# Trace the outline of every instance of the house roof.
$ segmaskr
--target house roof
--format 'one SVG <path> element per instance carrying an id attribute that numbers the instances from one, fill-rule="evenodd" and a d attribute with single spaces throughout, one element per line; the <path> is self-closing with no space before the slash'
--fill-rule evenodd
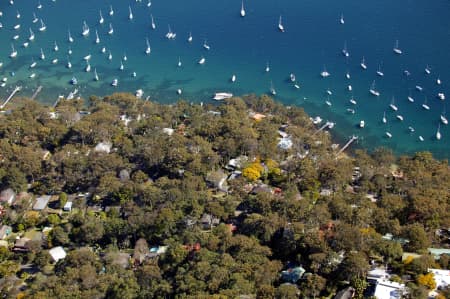
<path id="1" fill-rule="evenodd" d="M 355 293 L 355 289 L 352 287 L 348 287 L 344 289 L 340 291 L 339 291 L 333 299 L 352 299 Z"/>
<path id="2" fill-rule="evenodd" d="M 444 288 L 448 286 L 450 286 L 450 270 L 432 269 L 428 269 L 428 271 L 434 274 L 434 279 L 436 283 L 436 287 L 439 288 Z"/>
<path id="3" fill-rule="evenodd" d="M 0 196 L 0 201 L 2 202 L 6 202 L 10 203 L 14 200 L 15 194 L 15 192 L 10 188 L 8 188 L 1 191 Z"/>
<path id="4" fill-rule="evenodd" d="M 67 254 L 64 249 L 60 246 L 56 247 L 55 247 L 49 250 L 49 253 L 52 258 L 55 262 L 58 262 L 60 260 L 65 258 Z"/>
<path id="5" fill-rule="evenodd" d="M 3 225 L 0 229 L 0 239 L 4 239 L 6 237 L 10 234 L 11 234 L 12 230 L 12 227 L 7 225 Z"/>
<path id="6" fill-rule="evenodd" d="M 50 195 L 44 195 L 37 198 L 35 204 L 33 206 L 33 210 L 41 210 L 45 209 L 51 197 Z"/>
<path id="7" fill-rule="evenodd" d="M 388 280 L 378 280 L 377 283 L 375 290 L 374 296 L 378 299 L 400 299 L 405 288 L 405 285 L 400 283 L 394 282 L 392 282 Z"/>
<path id="8" fill-rule="evenodd" d="M 436 259 L 439 259 L 440 255 L 447 254 L 445 255 L 450 255 L 450 249 L 442 248 L 428 248 L 428 252 L 434 256 L 435 256 Z"/>

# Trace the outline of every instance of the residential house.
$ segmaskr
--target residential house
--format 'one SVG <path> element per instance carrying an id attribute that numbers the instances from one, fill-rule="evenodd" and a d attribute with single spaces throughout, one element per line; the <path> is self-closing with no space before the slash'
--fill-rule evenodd
<path id="1" fill-rule="evenodd" d="M 306 270 L 299 266 L 295 266 L 297 267 L 289 267 L 288 269 L 281 272 L 281 279 L 286 282 L 289 282 L 294 284 L 298 282 L 297 281 L 301 279 L 305 272 L 305 271 Z"/>
<path id="2" fill-rule="evenodd" d="M 110 153 L 112 148 L 112 143 L 110 142 L 101 142 L 97 144 L 94 150 L 97 152 Z"/>
<path id="3" fill-rule="evenodd" d="M 208 183 L 219 190 L 223 192 L 228 192 L 227 176 L 222 170 L 219 170 L 215 171 L 211 171 L 211 172 L 207 174 L 206 179 L 207 183 Z"/>
<path id="4" fill-rule="evenodd" d="M 33 206 L 33 210 L 40 211 L 44 210 L 46 208 L 49 201 L 51 197 L 50 195 L 44 195 L 37 198 L 35 203 Z"/>
<path id="5" fill-rule="evenodd" d="M 67 201 L 64 206 L 63 209 L 63 211 L 70 212 L 72 209 L 73 202 L 71 201 Z"/>
<path id="6" fill-rule="evenodd" d="M 428 269 L 428 273 L 429 272 L 433 273 L 435 282 L 436 282 L 436 288 L 440 290 L 450 286 L 450 270 L 434 269 Z"/>
<path id="7" fill-rule="evenodd" d="M 1 225 L 0 232 L 0 240 L 3 240 L 7 237 L 12 233 L 12 227 L 7 225 L 3 225 L 2 227 Z"/>
<path id="8" fill-rule="evenodd" d="M 201 226 L 202 224 L 203 229 L 207 230 L 212 228 L 220 224 L 220 219 L 210 214 L 205 213 L 200 220 Z"/>
<path id="9" fill-rule="evenodd" d="M 148 255 L 146 255 L 150 258 L 158 257 L 159 256 L 167 251 L 168 247 L 169 246 L 153 246 L 155 247 L 151 247 L 149 251 L 150 251 Z"/>
<path id="10" fill-rule="evenodd" d="M 348 287 L 338 292 L 333 299 L 352 299 L 354 297 L 355 293 L 355 289 L 352 287 Z"/>
<path id="11" fill-rule="evenodd" d="M 16 198 L 16 194 L 15 193 L 11 188 L 8 188 L 0 192 L 0 204 L 5 204 L 12 205 L 14 202 Z"/>
<path id="12" fill-rule="evenodd" d="M 15 252 L 27 252 L 28 250 L 27 244 L 31 239 L 24 237 L 21 238 L 16 240 L 14 245 L 13 250 Z"/>
<path id="13" fill-rule="evenodd" d="M 49 250 L 49 253 L 52 259 L 55 263 L 65 258 L 67 254 L 64 249 L 60 246 L 56 247 L 55 247 Z"/>
<path id="14" fill-rule="evenodd" d="M 428 248 L 428 252 L 437 260 L 439 260 L 441 255 L 446 255 L 450 256 L 450 249 L 444 248 Z"/>
<path id="15" fill-rule="evenodd" d="M 395 282 L 390 281 L 386 279 L 380 279 L 375 282 L 375 290 L 373 296 L 374 297 L 378 299 L 401 299 L 403 294 L 405 291 L 405 285 L 401 283 Z"/>

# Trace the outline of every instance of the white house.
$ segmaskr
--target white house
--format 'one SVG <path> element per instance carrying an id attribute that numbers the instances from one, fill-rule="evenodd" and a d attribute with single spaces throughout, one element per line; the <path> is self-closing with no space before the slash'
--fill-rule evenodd
<path id="1" fill-rule="evenodd" d="M 377 280 L 374 296 L 374 297 L 378 299 L 398 299 L 402 298 L 402 295 L 405 290 L 405 285 L 400 283 L 394 282 L 384 279 Z"/>
<path id="2" fill-rule="evenodd" d="M 49 253 L 55 263 L 62 259 L 64 259 L 66 256 L 67 255 L 64 249 L 60 246 L 56 247 L 55 247 L 49 250 Z"/>
<path id="3" fill-rule="evenodd" d="M 435 282 L 436 282 L 436 288 L 438 289 L 442 289 L 448 286 L 450 286 L 450 270 L 432 269 L 428 269 L 428 273 L 429 272 L 433 273 Z"/>

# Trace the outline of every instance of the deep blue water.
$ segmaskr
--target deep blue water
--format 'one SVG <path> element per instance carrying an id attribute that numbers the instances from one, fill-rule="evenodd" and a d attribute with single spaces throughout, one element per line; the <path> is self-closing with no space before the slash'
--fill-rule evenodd
<path id="1" fill-rule="evenodd" d="M 128 0 L 91 1 L 41 0 L 42 9 L 37 9 L 38 0 L 15 0 L 12 6 L 5 0 L 0 3 L 2 29 L 0 29 L 0 62 L 4 63 L 0 70 L 0 77 L 8 77 L 7 86 L 0 89 L 0 98 L 4 99 L 17 83 L 24 86 L 23 95 L 30 96 L 39 85 L 45 86 L 37 99 L 51 104 L 60 93 L 66 95 L 75 88 L 68 83 L 72 76 L 78 78 L 80 94 L 86 98 L 92 94 L 104 95 L 117 91 L 134 91 L 141 87 L 151 99 L 163 102 L 172 102 L 180 98 L 175 91 L 180 87 L 183 91 L 182 97 L 190 101 L 210 101 L 214 91 L 230 91 L 237 94 L 248 93 L 268 93 L 271 80 L 277 92 L 276 99 L 290 105 L 294 104 L 303 106 L 307 112 L 336 122 L 334 133 L 340 141 L 355 133 L 361 137 L 359 144 L 370 149 L 385 144 L 398 153 L 409 153 L 420 150 L 430 150 L 439 158 L 450 158 L 450 129 L 441 123 L 442 140 L 438 141 L 435 137 L 443 108 L 450 112 L 449 98 L 442 102 L 435 96 L 442 91 L 450 98 L 450 2 L 446 0 L 423 1 L 417 0 L 392 1 L 328 0 L 245 0 L 246 18 L 239 17 L 241 0 L 188 0 L 153 0 L 151 6 L 147 8 L 147 0 L 140 2 Z M 92 69 L 96 68 L 100 78 L 99 82 L 93 81 L 93 73 L 84 72 L 86 64 L 82 57 L 92 54 L 90 62 Z M 33 12 L 47 24 L 47 31 L 38 31 L 39 23 L 32 24 Z M 29 36 L 28 29 L 33 28 L 36 38 L 26 49 L 21 46 Z M 370 95 L 368 89 L 374 79 L 381 94 L 378 98 Z M 300 89 L 295 89 L 289 81 L 289 73 L 295 73 Z M 88 37 L 82 37 L 81 32 L 84 19 L 91 29 Z M 278 19 L 281 14 L 286 31 L 282 33 L 277 30 Z M 175 40 L 165 39 L 169 24 L 176 36 Z M 388 107 L 393 96 L 400 111 L 394 112 Z M 69 45 L 74 52 L 69 58 L 74 68 L 66 68 Z M 392 50 L 397 39 L 403 55 L 396 55 Z M 12 42 L 19 54 L 13 59 L 9 58 Z M 325 105 L 327 88 L 331 90 L 331 107 Z M 340 53 L 346 42 L 350 55 L 347 59 Z M 332 74 L 329 78 L 321 78 L 320 74 L 324 67 Z M 151 55 L 145 54 L 147 36 L 151 45 Z M 368 69 L 363 71 L 359 64 L 364 55 Z M 385 75 L 379 78 L 375 72 L 380 64 Z M 110 85 L 113 78 L 119 78 L 119 85 L 116 89 Z M 421 107 L 426 97 L 431 110 L 427 111 Z M 46 61 L 39 60 L 40 47 L 44 50 Z M 119 70 L 120 60 L 125 54 L 124 71 Z M 100 44 L 94 44 L 96 28 L 101 40 Z M 70 45 L 67 32 L 69 28 L 75 41 Z M 32 71 L 28 68 L 33 58 L 38 64 Z M 133 21 L 128 20 L 128 5 L 133 11 Z M 356 126 L 361 120 L 365 120 L 366 126 L 363 130 Z M 154 18 L 157 28 L 151 29 L 150 13 Z M 98 22 L 101 9 L 105 20 L 102 26 Z M 359 102 L 356 106 L 349 104 L 351 95 Z M 114 35 L 108 35 L 109 22 L 113 25 Z M 208 52 L 202 46 L 205 39 L 211 48 Z M 187 43 L 188 33 L 192 31 L 193 43 Z M 203 56 L 207 60 L 203 66 L 196 63 Z M 345 24 L 339 24 L 340 14 L 344 14 Z M 229 82 L 233 73 L 238 77 L 235 83 Z M 115 11 L 112 17 L 108 14 L 110 4 Z M 409 94 L 416 100 L 412 104 L 406 99 Z M 427 74 L 423 71 L 428 64 L 432 74 Z M 383 112 L 386 112 L 387 124 L 382 123 Z M 268 74 L 264 70 L 268 61 L 271 69 Z M 403 123 L 395 117 L 400 113 L 404 118 Z M 344 77 L 347 71 L 352 75 L 350 81 Z M 424 88 L 421 93 L 415 89 L 416 84 Z M 355 115 L 347 112 L 348 107 L 356 110 Z M 37 73 L 34 79 L 27 78 L 31 72 Z M 58 53 L 53 50 L 55 40 L 59 48 Z M 103 46 L 107 48 L 106 55 L 99 52 Z M 113 57 L 112 62 L 107 59 L 109 49 Z M 21 23 L 21 29 L 13 30 L 14 25 Z M 349 83 L 354 88 L 351 94 L 347 89 Z M 385 131 L 391 132 L 392 138 L 386 138 Z M 58 65 L 50 63 L 54 58 L 58 58 Z M 412 74 L 406 77 L 403 73 L 406 69 Z M 442 80 L 442 85 L 435 84 L 438 77 Z M 180 56 L 182 67 L 176 67 Z M 414 134 L 409 131 L 408 126 L 414 127 Z M 15 34 L 20 36 L 18 40 L 11 39 Z M 417 138 L 423 136 L 423 143 Z M 133 79 L 132 72 L 138 75 Z"/>

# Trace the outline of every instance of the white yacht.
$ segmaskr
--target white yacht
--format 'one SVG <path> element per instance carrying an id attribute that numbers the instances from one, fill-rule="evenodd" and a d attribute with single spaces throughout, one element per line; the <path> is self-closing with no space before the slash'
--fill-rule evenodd
<path id="1" fill-rule="evenodd" d="M 352 91 L 352 85 L 348 85 L 347 87 L 348 91 Z"/>
<path id="2" fill-rule="evenodd" d="M 123 57 L 123 61 L 127 61 L 128 59 L 126 53 L 124 53 Z"/>
<path id="3" fill-rule="evenodd" d="M 148 56 L 151 52 L 151 49 L 150 44 L 148 38 L 146 38 L 146 48 L 145 52 Z"/>
<path id="4" fill-rule="evenodd" d="M 88 60 L 86 63 L 85 72 L 90 72 L 91 70 L 91 66 Z"/>
<path id="5" fill-rule="evenodd" d="M 13 30 L 19 30 L 21 26 L 20 24 L 16 24 L 13 28 L 15 29 Z"/>
<path id="6" fill-rule="evenodd" d="M 352 97 L 351 98 L 349 101 L 351 104 L 356 105 L 357 105 L 357 101 Z"/>
<path id="7" fill-rule="evenodd" d="M 83 21 L 82 32 L 82 36 L 85 36 L 89 35 L 90 30 L 86 22 L 87 21 Z"/>
<path id="8" fill-rule="evenodd" d="M 29 28 L 30 35 L 28 39 L 29 41 L 33 41 L 35 39 L 35 35 L 31 28 Z"/>
<path id="9" fill-rule="evenodd" d="M 101 9 L 99 12 L 99 24 L 103 24 L 104 22 L 104 20 Z"/>
<path id="10" fill-rule="evenodd" d="M 324 68 L 322 72 L 320 73 L 321 77 L 325 78 L 330 76 L 330 73 L 327 71 L 325 65 Z"/>
<path id="11" fill-rule="evenodd" d="M 95 32 L 96 36 L 95 43 L 98 44 L 100 43 L 100 40 L 97 30 Z"/>
<path id="12" fill-rule="evenodd" d="M 422 107 L 426 110 L 430 110 L 429 104 L 428 106 L 427 103 L 427 98 L 425 95 L 425 99 L 423 105 L 422 103 Z"/>
<path id="13" fill-rule="evenodd" d="M 425 139 L 421 136 L 418 137 L 421 142 L 425 141 L 423 140 Z"/>
<path id="14" fill-rule="evenodd" d="M 109 60 L 111 61 L 112 59 L 112 54 L 109 50 L 108 59 Z"/>
<path id="15" fill-rule="evenodd" d="M 440 115 L 440 119 L 441 121 L 444 125 L 448 125 L 448 119 L 446 118 L 445 111 L 443 111 L 444 112 Z"/>
<path id="16" fill-rule="evenodd" d="M 151 0 L 148 0 L 147 5 L 147 7 L 151 7 L 152 3 Z"/>
<path id="17" fill-rule="evenodd" d="M 188 42 L 191 43 L 192 43 L 193 39 L 191 32 L 190 31 L 188 38 Z"/>
<path id="18" fill-rule="evenodd" d="M 15 49 L 13 44 L 11 44 L 11 48 L 12 48 L 11 52 L 9 56 L 10 58 L 14 58 L 17 57 L 18 52 Z"/>
<path id="19" fill-rule="evenodd" d="M 37 9 L 42 9 L 42 3 L 41 5 L 40 1 L 38 1 Z"/>
<path id="20" fill-rule="evenodd" d="M 386 131 L 385 134 L 388 138 L 392 138 L 392 134 L 388 131 Z"/>
<path id="21" fill-rule="evenodd" d="M 109 27 L 108 34 L 111 35 L 115 32 L 114 31 L 112 24 L 110 22 Z"/>
<path id="22" fill-rule="evenodd" d="M 112 6 L 110 6 L 109 15 L 112 16 L 114 15 L 114 11 Z"/>
<path id="23" fill-rule="evenodd" d="M 208 45 L 206 39 L 203 44 L 203 48 L 207 50 L 210 50 L 210 46 Z"/>
<path id="24" fill-rule="evenodd" d="M 442 92 L 441 92 L 437 94 L 437 98 L 438 98 L 443 101 L 444 99 L 445 101 L 445 97 L 446 98 L 444 93 Z"/>
<path id="25" fill-rule="evenodd" d="M 431 74 L 431 69 L 427 64 L 425 68 L 425 73 L 427 74 Z"/>
<path id="26" fill-rule="evenodd" d="M 382 122 L 386 124 L 387 122 L 386 114 L 384 111 L 383 115 Z"/>
<path id="27" fill-rule="evenodd" d="M 436 84 L 439 85 L 441 85 L 441 81 L 439 77 L 436 79 Z"/>
<path id="28" fill-rule="evenodd" d="M 119 70 L 123 71 L 124 70 L 124 66 L 122 60 L 120 62 Z"/>
<path id="29" fill-rule="evenodd" d="M 332 105 L 332 103 L 329 97 L 328 95 L 327 100 L 325 100 L 325 103 L 326 105 L 331 107 Z"/>
<path id="30" fill-rule="evenodd" d="M 271 80 L 270 85 L 270 89 L 269 90 L 272 95 L 276 95 L 276 91 L 273 85 L 273 83 Z"/>
<path id="31" fill-rule="evenodd" d="M 404 119 L 402 115 L 396 115 L 396 118 L 400 120 L 401 121 L 405 120 Z"/>
<path id="32" fill-rule="evenodd" d="M 398 54 L 402 54 L 402 51 L 399 47 L 399 42 L 397 39 L 395 45 L 393 49 L 394 53 Z"/>
<path id="33" fill-rule="evenodd" d="M 393 96 L 391 102 L 389 105 L 390 108 L 394 111 L 398 111 L 398 108 L 395 104 L 395 99 Z"/>
<path id="34" fill-rule="evenodd" d="M 234 96 L 233 95 L 232 93 L 221 92 L 217 92 L 219 93 L 215 93 L 215 95 L 213 97 L 214 100 L 221 100 L 228 99 Z"/>
<path id="35" fill-rule="evenodd" d="M 129 17 L 128 15 L 129 20 L 133 20 L 133 15 L 130 5 L 129 8 Z"/>
<path id="36" fill-rule="evenodd" d="M 440 124 L 438 124 L 438 128 L 436 134 L 436 139 L 439 140 L 441 139 L 440 126 Z"/>
<path id="37" fill-rule="evenodd" d="M 230 79 L 233 84 L 236 80 L 236 76 L 234 73 L 231 77 L 231 79 Z"/>
<path id="38" fill-rule="evenodd" d="M 240 13 L 241 17 L 245 17 L 246 13 L 245 11 L 244 4 L 243 0 L 242 0 Z"/>
<path id="39" fill-rule="evenodd" d="M 284 32 L 285 30 L 285 29 L 282 23 L 282 17 L 280 14 L 279 18 L 278 27 L 279 31 Z"/>
<path id="40" fill-rule="evenodd" d="M 41 25 L 39 28 L 39 32 L 40 31 L 42 32 L 46 30 L 46 26 L 42 19 L 40 19 Z"/>
<path id="41" fill-rule="evenodd" d="M 24 48 L 27 48 L 29 46 L 29 42 L 24 42 L 23 45 Z"/>
<path id="42" fill-rule="evenodd" d="M 344 42 L 344 48 L 342 49 L 342 53 L 345 57 L 349 57 L 349 53 L 347 48 L 347 44 L 348 43 Z"/>
<path id="43" fill-rule="evenodd" d="M 153 15 L 151 13 L 151 27 L 154 31 L 156 29 L 156 25 L 154 21 Z"/>
<path id="44" fill-rule="evenodd" d="M 408 128 L 411 133 L 414 133 L 415 131 L 415 129 L 411 126 L 408 127 Z"/>
<path id="45" fill-rule="evenodd" d="M 198 64 L 203 65 L 206 61 L 207 60 L 203 57 L 202 56 L 198 62 Z"/>
<path id="46" fill-rule="evenodd" d="M 58 63 L 58 59 L 56 58 L 55 57 L 52 61 L 52 64 L 57 64 Z"/>
<path id="47" fill-rule="evenodd" d="M 32 23 L 37 23 L 39 20 L 34 12 L 33 11 L 33 16 Z"/>
<path id="48" fill-rule="evenodd" d="M 181 89 L 177 89 L 177 94 L 180 95 L 182 94 L 182 90 Z"/>
<path id="49" fill-rule="evenodd" d="M 101 49 L 101 53 L 106 53 L 106 47 L 103 46 Z"/>
<path id="50" fill-rule="evenodd" d="M 176 37 L 176 33 L 173 33 L 171 30 L 171 28 L 169 24 L 168 27 L 168 33 L 165 35 L 167 39 L 172 40 L 170 39 L 175 39 Z"/>
<path id="51" fill-rule="evenodd" d="M 31 73 L 29 76 L 30 80 L 31 79 L 35 78 L 36 74 L 35 73 Z"/>
<path id="52" fill-rule="evenodd" d="M 70 69 L 72 68 L 72 64 L 71 63 L 69 59 L 66 65 L 67 68 Z"/>
<path id="53" fill-rule="evenodd" d="M 270 67 L 268 61 L 266 64 L 265 72 L 269 72 L 270 71 Z"/>
<path id="54" fill-rule="evenodd" d="M 87 54 L 89 55 L 86 55 L 83 59 L 87 61 L 89 61 L 91 58 L 92 57 L 91 54 Z"/>
<path id="55" fill-rule="evenodd" d="M 339 22 L 341 23 L 339 24 L 345 24 L 345 22 L 343 14 L 341 14 Z"/>
<path id="56" fill-rule="evenodd" d="M 180 67 L 182 66 L 181 58 L 179 57 L 178 56 L 178 61 L 177 66 Z"/>
<path id="57" fill-rule="evenodd" d="M 376 90 L 375 83 L 375 79 L 372 83 L 372 84 L 369 90 L 370 93 L 375 96 L 380 96 L 380 93 Z"/>
<path id="58" fill-rule="evenodd" d="M 384 74 L 381 69 L 381 63 L 378 67 L 376 74 L 381 77 L 385 76 L 384 75 Z"/>
<path id="59" fill-rule="evenodd" d="M 416 90 L 421 91 L 419 92 L 423 91 L 423 87 L 419 86 L 421 85 L 417 85 L 415 86 Z"/>
<path id="60" fill-rule="evenodd" d="M 145 92 L 141 89 L 137 89 L 139 90 L 136 90 L 135 95 L 138 99 L 141 99 L 144 93 Z"/>
<path id="61" fill-rule="evenodd" d="M 352 78 L 351 77 L 348 71 L 347 70 L 345 77 L 348 79 Z"/>
<path id="62" fill-rule="evenodd" d="M 295 74 L 291 73 L 289 77 L 290 77 L 290 81 L 292 82 L 295 82 L 296 81 L 296 77 Z"/>
<path id="63" fill-rule="evenodd" d="M 359 124 L 360 129 L 361 128 L 364 128 L 365 126 L 365 121 L 363 120 L 361 120 Z"/>
<path id="64" fill-rule="evenodd" d="M 40 50 L 40 58 L 41 60 L 45 60 L 45 55 L 42 48 Z"/>
<path id="65" fill-rule="evenodd" d="M 30 68 L 34 68 L 37 64 L 32 58 L 32 62 L 29 67 Z"/>
<path id="66" fill-rule="evenodd" d="M 54 45 L 54 50 L 55 52 L 59 51 L 59 48 L 55 40 Z"/>
<path id="67" fill-rule="evenodd" d="M 94 68 L 94 81 L 99 81 L 99 77 L 97 73 L 96 68 Z"/>
<path id="68" fill-rule="evenodd" d="M 73 55 L 71 54 L 73 53 L 71 47 L 69 47 L 68 52 L 69 55 Z"/>
<path id="69" fill-rule="evenodd" d="M 113 87 L 117 87 L 118 85 L 118 79 L 114 78 L 111 84 Z"/>
<path id="70" fill-rule="evenodd" d="M 71 33 L 69 29 L 68 32 L 68 39 L 69 43 L 73 43 L 74 40 L 72 36 L 71 37 Z"/>
<path id="71" fill-rule="evenodd" d="M 409 94 L 407 98 L 409 102 L 413 103 L 415 101 L 413 97 L 411 95 L 411 91 L 409 91 Z"/>
<path id="72" fill-rule="evenodd" d="M 364 70 L 368 69 L 367 68 L 367 64 L 366 66 L 364 55 L 362 58 L 362 60 L 360 64 L 361 68 Z"/>

